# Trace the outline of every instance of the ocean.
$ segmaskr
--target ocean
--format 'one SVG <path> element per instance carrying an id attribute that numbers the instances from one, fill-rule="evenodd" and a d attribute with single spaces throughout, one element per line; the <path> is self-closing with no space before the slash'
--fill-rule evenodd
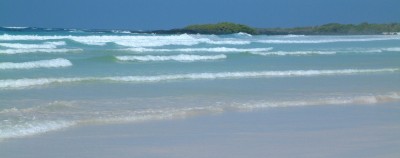
<path id="1" fill-rule="evenodd" d="M 326 36 L 287 35 L 281 36 L 253 35 L 242 33 L 227 35 L 210 35 L 190 34 L 168 35 L 133 33 L 122 30 L 110 30 L 106 31 L 70 29 L 47 29 L 16 27 L 1 27 L 0 32 L 0 142 L 45 135 L 72 128 L 87 127 L 94 125 L 107 125 L 139 123 L 145 124 L 150 121 L 187 119 L 201 116 L 218 115 L 239 112 L 252 113 L 266 110 L 284 108 L 304 108 L 316 106 L 341 106 L 345 109 L 354 106 L 372 106 L 388 103 L 396 105 L 400 104 L 400 36 L 394 35 Z"/>

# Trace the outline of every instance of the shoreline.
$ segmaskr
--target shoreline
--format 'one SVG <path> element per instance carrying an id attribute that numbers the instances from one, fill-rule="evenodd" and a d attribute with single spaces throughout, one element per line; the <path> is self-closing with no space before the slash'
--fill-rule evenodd
<path id="1" fill-rule="evenodd" d="M 250 112 L 231 112 L 178 119 L 121 124 L 79 126 L 63 130 L 22 138 L 7 140 L 1 143 L 0 156 L 9 158 L 28 157 L 96 157 L 100 158 L 117 157 L 258 157 L 267 155 L 275 157 L 398 157 L 400 153 L 395 146 L 400 145 L 400 119 L 397 114 L 400 110 L 397 102 L 372 105 L 358 105 L 338 106 L 332 105 L 322 106 L 274 108 Z"/>

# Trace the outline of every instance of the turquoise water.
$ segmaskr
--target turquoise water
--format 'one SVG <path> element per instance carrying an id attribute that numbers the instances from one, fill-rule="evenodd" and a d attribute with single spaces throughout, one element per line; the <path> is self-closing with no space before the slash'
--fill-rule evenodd
<path id="1" fill-rule="evenodd" d="M 255 111 L 264 109 L 300 106 L 337 105 L 373 105 L 386 102 L 400 102 L 400 36 L 375 35 L 371 36 L 300 36 L 296 35 L 278 36 L 253 36 L 243 33 L 228 35 L 170 35 L 140 34 L 119 30 L 106 31 L 86 30 L 19 28 L 0 28 L 0 139 L 17 138 L 49 132 L 81 125 L 96 124 L 108 124 L 182 118 L 199 115 L 215 114 L 233 111 Z"/>

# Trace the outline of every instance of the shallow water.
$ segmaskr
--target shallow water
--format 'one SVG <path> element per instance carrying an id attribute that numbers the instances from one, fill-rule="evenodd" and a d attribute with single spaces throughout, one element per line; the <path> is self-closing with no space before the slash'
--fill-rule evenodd
<path id="1" fill-rule="evenodd" d="M 268 108 L 293 107 L 328 105 L 373 105 L 383 103 L 400 103 L 400 36 L 385 36 L 381 35 L 367 36 L 255 36 L 244 34 L 222 35 L 171 35 L 137 34 L 118 31 L 102 32 L 67 30 L 45 30 L 30 28 L 14 30 L 1 28 L 0 35 L 0 139 L 18 138 L 23 139 L 28 136 L 65 129 L 79 125 L 102 124 L 112 124 L 181 118 L 210 114 L 217 114 L 235 111 L 256 111 Z"/>

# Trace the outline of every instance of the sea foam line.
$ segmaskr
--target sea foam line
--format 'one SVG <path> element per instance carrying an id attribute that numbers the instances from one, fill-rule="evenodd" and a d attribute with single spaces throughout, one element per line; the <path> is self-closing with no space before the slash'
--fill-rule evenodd
<path id="1" fill-rule="evenodd" d="M 3 27 L 1 28 L 12 29 L 25 29 L 30 27 L 24 27 L 14 26 L 10 26 L 8 27 Z"/>
<path id="2" fill-rule="evenodd" d="M 123 61 L 166 61 L 170 60 L 182 62 L 188 62 L 201 61 L 214 60 L 218 60 L 227 58 L 227 56 L 223 54 L 217 55 L 211 55 L 207 56 L 203 55 L 196 55 L 178 54 L 180 55 L 161 56 L 150 55 L 140 56 L 116 56 L 116 59 Z"/>
<path id="3" fill-rule="evenodd" d="M 248 103 L 237 104 L 233 105 L 236 109 L 243 110 L 252 110 L 265 108 L 269 108 L 292 107 L 312 106 L 323 105 L 343 105 L 366 104 L 373 104 L 391 102 L 400 101 L 400 93 L 396 92 L 392 92 L 388 93 L 371 95 L 351 96 L 344 97 L 346 96 L 328 97 L 316 99 L 299 100 L 277 101 L 260 101 L 256 102 Z"/>
<path id="4" fill-rule="evenodd" d="M 272 55 L 283 56 L 292 55 L 296 56 L 305 55 L 333 55 L 337 53 L 334 51 L 295 51 L 289 52 L 291 51 L 276 51 L 274 52 L 250 52 L 250 54 L 266 56 L 274 56 Z"/>
<path id="5" fill-rule="evenodd" d="M 10 49 L 0 50 L 0 54 L 8 54 L 10 55 L 15 54 L 32 53 L 59 53 L 74 52 L 78 52 L 83 50 L 81 49 L 69 49 L 61 48 L 57 48 L 55 49 Z"/>
<path id="6" fill-rule="evenodd" d="M 81 43 L 88 45 L 104 45 L 108 43 L 114 43 L 122 46 L 131 47 L 153 47 L 169 45 L 183 45 L 187 46 L 196 45 L 201 43 L 217 45 L 242 45 L 249 44 L 252 42 L 245 40 L 230 39 L 224 38 L 214 37 L 214 39 L 208 38 L 208 36 L 200 36 L 184 34 L 178 35 L 170 35 L 166 36 L 162 35 L 126 35 L 122 36 L 110 35 L 103 35 L 99 36 L 94 35 L 86 36 L 48 36 L 26 35 L 11 35 L 5 34 L 0 36 L 0 41 L 28 40 L 52 40 L 69 39 Z"/>
<path id="7" fill-rule="evenodd" d="M 145 82 L 156 82 L 176 80 L 199 80 L 222 79 L 229 79 L 252 78 L 262 78 L 285 77 L 292 77 L 315 76 L 340 75 L 347 75 L 367 73 L 397 72 L 400 69 L 396 68 L 386 68 L 382 69 L 353 69 L 331 70 L 300 70 L 278 71 L 269 71 L 247 72 L 231 72 L 209 73 L 201 73 L 179 74 L 167 75 L 145 76 L 128 76 L 106 77 L 86 77 L 78 78 L 80 77 L 72 78 L 48 78 L 26 79 L 16 79 L 0 80 L 0 89 L 20 88 L 24 88 L 34 86 L 46 85 L 56 83 L 82 82 L 83 81 L 103 81 L 126 82 L 132 82 L 136 83 Z"/>
<path id="8" fill-rule="evenodd" d="M 387 36 L 384 36 L 380 37 L 376 37 L 356 38 L 346 38 L 326 39 L 305 39 L 307 38 L 294 40 L 290 39 L 273 39 L 261 40 L 255 41 L 259 43 L 278 44 L 310 44 L 327 43 L 346 42 L 364 42 L 375 41 L 394 40 L 400 40 L 400 37 L 396 36 L 392 36 L 386 37 Z"/>
<path id="9" fill-rule="evenodd" d="M 77 123 L 73 122 L 67 121 L 30 121 L 28 122 L 20 123 L 16 125 L 9 125 L 8 127 L 4 127 L 4 125 L 0 125 L 0 140 L 5 139 L 22 137 L 39 134 L 45 133 L 50 131 L 54 131 L 73 126 Z"/>
<path id="10" fill-rule="evenodd" d="M 278 51 L 258 52 L 250 52 L 250 54 L 266 56 L 286 56 L 290 55 L 294 56 L 311 55 L 328 55 L 341 54 L 360 53 L 368 54 L 369 53 L 373 53 L 392 52 L 398 52 L 400 51 L 400 47 L 389 47 L 387 48 L 381 48 L 361 49 L 346 49 L 342 50 L 324 51 L 309 50 L 303 51 Z"/>
<path id="11" fill-rule="evenodd" d="M 97 124 L 108 124 L 129 123 L 133 123 L 154 120 L 183 119 L 189 117 L 207 114 L 217 114 L 229 111 L 253 111 L 258 109 L 273 108 L 283 108 L 294 107 L 313 106 L 336 105 L 367 105 L 391 102 L 396 102 L 400 100 L 400 93 L 396 92 L 391 92 L 387 93 L 366 95 L 348 96 L 325 97 L 309 99 L 293 100 L 284 100 L 276 101 L 272 100 L 262 101 L 233 102 L 229 102 L 222 104 L 217 104 L 209 106 L 159 108 L 155 109 L 152 108 L 140 110 L 106 110 L 88 109 L 84 111 L 79 108 L 66 112 L 64 108 L 56 109 L 49 107 L 37 107 L 22 109 L 11 108 L 0 111 L 0 113 L 12 117 L 17 117 L 18 119 L 3 121 L 0 125 L 0 141 L 3 139 L 16 138 L 46 133 L 47 132 L 54 131 L 78 125 Z M 80 119 L 65 118 L 62 120 L 56 120 L 65 115 Z M 24 119 L 19 119 L 20 115 L 29 116 L 36 116 L 42 119 L 36 119 L 36 117 L 24 117 Z"/>
<path id="12" fill-rule="evenodd" d="M 44 60 L 25 62 L 18 63 L 10 62 L 6 62 L 0 63 L 0 70 L 11 69 L 25 69 L 44 68 L 50 68 L 67 67 L 72 66 L 72 64 L 69 60 L 61 58 L 57 58 L 57 59 Z"/>
<path id="13" fill-rule="evenodd" d="M 56 42 L 47 42 L 40 44 L 31 44 L 13 43 L 0 43 L 0 46 L 9 48 L 20 49 L 54 49 L 58 47 L 56 46 L 62 46 L 67 44 L 63 41 L 58 41 Z"/>
<path id="14" fill-rule="evenodd" d="M 214 48 L 187 48 L 169 49 L 163 49 L 145 48 L 133 48 L 123 49 L 126 50 L 138 52 L 262 52 L 269 51 L 273 49 L 272 47 L 262 48 L 239 48 L 221 47 L 216 47 Z"/>

